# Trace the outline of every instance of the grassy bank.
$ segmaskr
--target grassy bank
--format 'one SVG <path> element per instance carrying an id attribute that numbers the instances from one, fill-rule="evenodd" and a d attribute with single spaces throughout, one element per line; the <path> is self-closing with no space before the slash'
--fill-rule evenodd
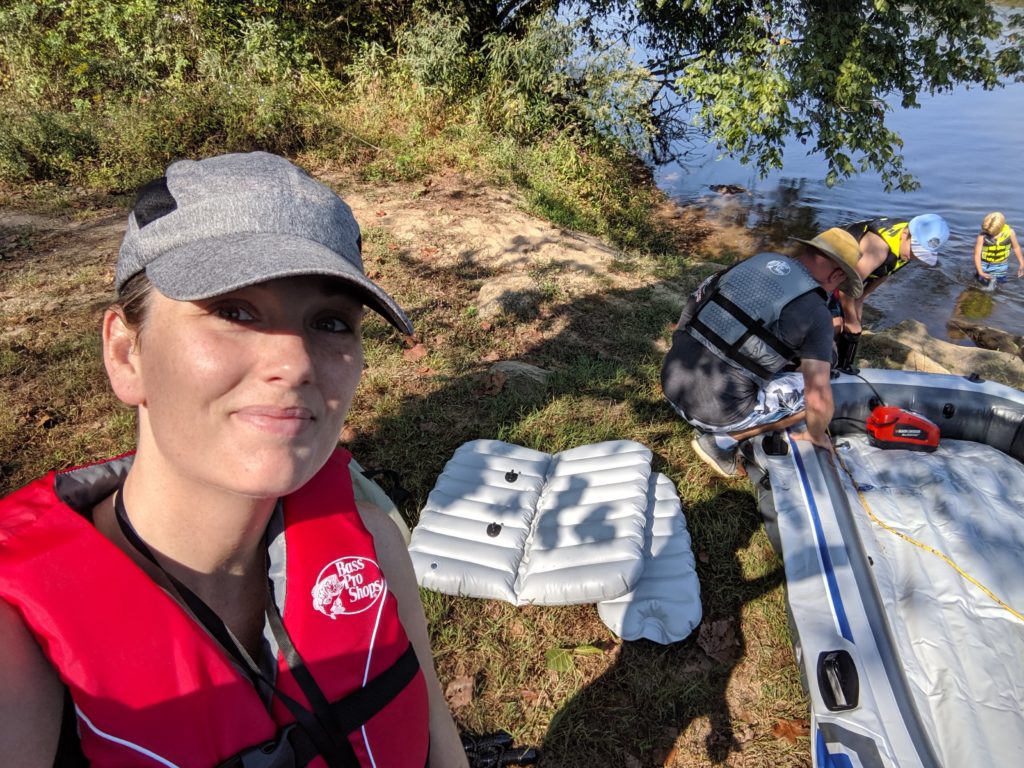
<path id="1" fill-rule="evenodd" d="M 612 438 L 632 438 L 653 449 L 655 467 L 678 485 L 698 562 L 705 622 L 690 639 L 667 647 L 647 642 L 620 643 L 602 624 L 593 606 L 537 608 L 423 593 L 443 684 L 463 683 L 471 694 L 451 701 L 461 728 L 478 732 L 506 728 L 522 743 L 541 745 L 546 766 L 643 765 L 801 765 L 809 762 L 808 741 L 800 734 L 806 709 L 786 632 L 781 565 L 768 546 L 746 481 L 722 482 L 711 475 L 689 450 L 690 430 L 664 405 L 657 380 L 661 357 L 681 296 L 708 272 L 697 226 L 675 235 L 681 251 L 669 259 L 639 251 L 620 251 L 608 274 L 578 286 L 576 274 L 548 262 L 524 270 L 537 286 L 530 311 L 482 321 L 477 310 L 478 290 L 498 270 L 456 258 L 476 246 L 441 227 L 410 237 L 379 223 L 420 205 L 442 181 L 369 185 L 345 162 L 318 166 L 349 199 L 367 198 L 363 220 L 367 267 L 411 311 L 418 336 L 404 346 L 387 325 L 373 318 L 366 330 L 367 368 L 346 429 L 348 446 L 364 466 L 396 469 L 412 497 L 401 509 L 413 521 L 445 462 L 460 443 L 482 436 L 501 439 L 549 452 Z M 110 396 L 99 362 L 97 320 L 109 288 L 124 207 L 81 208 L 61 218 L 4 219 L 0 290 L 4 331 L 0 346 L 0 447 L 4 493 L 45 471 L 123 451 L 132 445 L 133 417 Z M 488 376 L 495 359 L 529 362 L 554 372 L 549 388 L 536 398 L 516 397 Z M 478 216 L 497 233 L 504 224 L 491 212 L 502 191 L 450 189 L 445 200 L 473 202 L 456 216 Z M 429 222 L 437 211 L 422 211 Z"/>
<path id="2" fill-rule="evenodd" d="M 475 732 L 509 729 L 519 742 L 543 746 L 545 766 L 807 765 L 810 745 L 802 730 L 806 709 L 786 632 L 781 565 L 769 548 L 746 481 L 719 482 L 691 454 L 688 429 L 663 402 L 657 378 L 665 343 L 682 297 L 708 270 L 701 224 L 673 225 L 648 177 L 624 145 L 565 117 L 537 96 L 554 81 L 530 81 L 558 41 L 539 32 L 475 70 L 459 64 L 458 27 L 439 20 L 404 37 L 396 55 L 368 44 L 340 74 L 320 69 L 288 46 L 268 46 L 266 25 L 241 29 L 242 45 L 205 39 L 204 56 L 189 57 L 183 43 L 138 56 L 152 68 L 111 71 L 84 43 L 31 70 L 33 31 L 6 61 L 0 95 L 10 120 L 0 127 L 0 171 L 6 208 L 0 221 L 0 494 L 45 472 L 129 449 L 133 441 L 133 416 L 113 400 L 100 365 L 97 322 L 108 297 L 117 242 L 132 188 L 176 157 L 261 148 L 284 152 L 331 179 L 341 193 L 371 197 L 384 215 L 396 195 L 413 202 L 441 176 L 460 175 L 513 195 L 522 207 L 560 226 L 597 234 L 620 251 L 607 280 L 571 290 L 570 275 L 554 264 L 535 263 L 524 271 L 537 284 L 530 312 L 483 321 L 477 311 L 478 290 L 496 269 L 437 256 L 475 248 L 443 229 L 405 239 L 370 216 L 363 219 L 367 267 L 414 316 L 420 350 L 410 355 L 384 323 L 370 321 L 365 335 L 368 366 L 344 437 L 364 466 L 395 469 L 412 496 L 402 507 L 412 522 L 445 462 L 460 443 L 483 436 L 552 452 L 610 438 L 633 438 L 654 450 L 656 468 L 677 484 L 697 555 L 705 620 L 699 632 L 678 644 L 620 643 L 601 623 L 593 606 L 536 609 L 423 593 L 442 682 L 464 683 L 471 695 L 451 701 L 460 727 Z M 487 377 L 491 361 L 525 361 L 554 372 L 549 388 L 538 398 L 516 397 Z M 166 40 L 196 41 L 185 16 L 163 31 Z M 490 193 L 460 197 L 486 216 Z M 118 7 L 144 14 L 149 6 L 139 1 Z M 108 35 L 107 45 L 142 45 Z"/>

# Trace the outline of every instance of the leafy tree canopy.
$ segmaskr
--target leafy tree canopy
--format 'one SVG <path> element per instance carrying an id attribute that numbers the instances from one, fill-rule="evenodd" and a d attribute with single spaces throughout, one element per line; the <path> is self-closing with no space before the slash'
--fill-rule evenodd
<path id="1" fill-rule="evenodd" d="M 915 187 L 902 157 L 902 140 L 886 123 L 892 109 L 917 107 L 919 97 L 965 85 L 990 89 L 1023 77 L 1024 39 L 1011 33 L 1024 18 L 978 0 L 389 0 L 35 0 L 0 0 L 0 108 L 20 119 L 0 128 L 0 175 L 49 174 L 34 158 L 62 146 L 61 167 L 73 168 L 83 156 L 106 157 L 103 140 L 94 135 L 121 110 L 176 110 L 172 124 L 190 125 L 193 135 L 160 150 L 163 154 L 205 147 L 210 132 L 228 137 L 214 146 L 268 140 L 284 126 L 295 136 L 281 146 L 306 142 L 305 116 L 316 114 L 311 94 L 324 94 L 350 77 L 354 66 L 404 67 L 410 80 L 459 105 L 474 104 L 488 126 L 527 141 L 551 128 L 614 143 L 651 161 L 684 160 L 688 149 L 709 140 L 764 172 L 780 165 L 785 142 L 795 138 L 827 160 L 829 184 L 859 171 L 878 172 L 888 189 Z"/>
<path id="2" fill-rule="evenodd" d="M 803 0 L 607 0 L 468 2 L 437 3 L 463 12 L 480 33 L 521 34 L 529 18 L 557 10 L 562 17 L 583 20 L 581 43 L 593 51 L 617 44 L 638 51 L 656 88 L 651 89 L 650 106 L 659 127 L 648 148 L 651 160 L 667 160 L 685 150 L 685 138 L 710 138 L 722 148 L 765 171 L 780 165 L 785 141 L 794 136 L 827 160 L 829 184 L 858 171 L 877 171 L 888 188 L 912 189 L 916 184 L 904 165 L 901 138 L 885 124 L 891 109 L 917 107 L 919 95 L 947 91 L 961 84 L 991 89 L 1011 79 L 1020 80 L 1024 62 L 1022 42 L 1003 28 L 1021 26 L 1021 17 L 999 13 L 985 0 Z"/>

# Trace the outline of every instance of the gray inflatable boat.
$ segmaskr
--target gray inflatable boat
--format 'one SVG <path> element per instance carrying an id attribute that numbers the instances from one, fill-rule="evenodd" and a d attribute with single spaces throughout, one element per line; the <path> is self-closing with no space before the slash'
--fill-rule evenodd
<path id="1" fill-rule="evenodd" d="M 868 369 L 833 380 L 836 409 L 831 429 L 836 455 L 781 433 L 761 435 L 747 447 L 749 472 L 772 543 L 784 559 L 794 650 L 810 700 L 813 765 L 818 766 L 1024 766 L 1024 441 L 1024 392 L 970 377 Z M 941 438 L 934 452 L 877 447 L 865 433 L 865 423 L 877 405 L 898 406 L 924 416 L 939 426 Z"/>

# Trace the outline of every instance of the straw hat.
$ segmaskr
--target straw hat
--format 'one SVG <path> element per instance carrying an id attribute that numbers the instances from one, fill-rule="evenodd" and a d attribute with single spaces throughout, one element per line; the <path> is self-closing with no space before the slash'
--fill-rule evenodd
<path id="1" fill-rule="evenodd" d="M 860 257 L 859 243 L 849 232 L 841 228 L 833 227 L 821 233 L 811 240 L 806 240 L 798 238 L 789 238 L 796 241 L 808 245 L 834 261 L 846 274 L 846 279 L 840 287 L 843 292 L 855 298 L 861 296 L 863 291 L 863 282 L 856 270 L 856 264 Z"/>

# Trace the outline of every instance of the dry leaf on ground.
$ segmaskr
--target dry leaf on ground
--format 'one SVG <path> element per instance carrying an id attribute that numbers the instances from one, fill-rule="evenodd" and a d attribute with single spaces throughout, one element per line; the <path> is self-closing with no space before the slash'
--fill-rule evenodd
<path id="1" fill-rule="evenodd" d="M 808 720 L 802 719 L 784 719 L 776 722 L 772 728 L 772 734 L 777 738 L 784 739 L 794 744 L 798 738 L 808 736 L 810 732 L 810 725 Z"/>
<path id="2" fill-rule="evenodd" d="M 403 351 L 403 359 L 410 361 L 417 361 L 427 356 L 428 351 L 425 345 L 420 343 L 412 347 Z"/>
<path id="3" fill-rule="evenodd" d="M 521 700 L 531 707 L 537 709 L 542 709 L 551 706 L 551 700 L 548 694 L 543 691 L 537 691 L 529 689 L 523 689 L 518 692 Z"/>
<path id="4" fill-rule="evenodd" d="M 697 643 L 710 658 L 722 663 L 728 663 L 735 659 L 739 645 L 734 619 L 730 618 L 711 620 L 701 623 Z"/>
<path id="5" fill-rule="evenodd" d="M 445 697 L 451 707 L 456 709 L 469 705 L 473 700 L 474 686 L 475 682 L 473 676 L 460 676 L 452 680 L 445 689 Z"/>

